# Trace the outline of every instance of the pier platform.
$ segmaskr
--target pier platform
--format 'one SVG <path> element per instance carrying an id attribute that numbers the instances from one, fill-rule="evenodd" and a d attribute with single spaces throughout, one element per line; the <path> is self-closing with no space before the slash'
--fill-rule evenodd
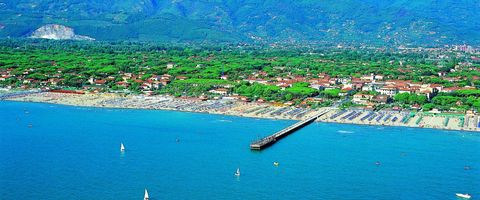
<path id="1" fill-rule="evenodd" d="M 330 111 L 329 110 L 325 110 L 323 111 L 318 113 L 304 120 L 298 122 L 279 131 L 271 135 L 265 137 L 250 144 L 250 149 L 253 150 L 262 150 L 272 145 L 281 139 L 288 135 L 289 135 L 297 130 L 298 130 L 313 122 L 318 118 L 323 115 Z"/>

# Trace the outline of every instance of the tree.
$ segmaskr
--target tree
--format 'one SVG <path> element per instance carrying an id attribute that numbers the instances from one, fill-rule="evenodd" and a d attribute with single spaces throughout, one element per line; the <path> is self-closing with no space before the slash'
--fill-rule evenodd
<path id="1" fill-rule="evenodd" d="M 291 93 L 287 93 L 284 98 L 286 101 L 291 101 L 293 99 L 293 95 Z"/>
<path id="2" fill-rule="evenodd" d="M 321 96 L 322 95 L 327 98 L 338 98 L 340 97 L 339 94 L 341 91 L 340 89 L 328 89 L 330 90 L 325 90 L 321 92 Z"/>
<path id="3" fill-rule="evenodd" d="M 435 106 L 433 103 L 426 103 L 428 104 L 424 104 L 422 107 L 424 111 L 428 111 L 432 110 Z"/>
<path id="4" fill-rule="evenodd" d="M 409 100 L 410 95 L 407 93 L 399 93 L 394 96 L 394 100 L 397 102 L 403 103 L 407 103 Z"/>

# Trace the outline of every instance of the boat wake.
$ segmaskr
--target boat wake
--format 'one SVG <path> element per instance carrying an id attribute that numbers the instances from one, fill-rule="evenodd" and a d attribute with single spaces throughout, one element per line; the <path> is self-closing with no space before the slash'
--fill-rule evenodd
<path id="1" fill-rule="evenodd" d="M 336 132 L 344 134 L 350 134 L 355 132 L 352 131 L 340 130 Z"/>

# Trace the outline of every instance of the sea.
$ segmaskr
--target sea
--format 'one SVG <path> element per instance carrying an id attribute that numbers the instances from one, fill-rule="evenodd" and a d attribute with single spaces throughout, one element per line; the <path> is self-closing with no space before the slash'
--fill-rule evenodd
<path id="1" fill-rule="evenodd" d="M 249 150 L 249 144 L 253 141 L 295 123 L 295 121 L 246 118 L 230 116 L 169 111 L 97 108 L 67 106 L 50 104 L 0 101 L 0 200 L 23 199 L 45 200 L 56 199 L 99 199 L 126 200 L 143 199 L 146 188 L 151 200 L 176 199 L 348 199 L 356 200 L 387 199 L 453 200 L 457 198 L 454 193 L 470 193 L 473 199 L 480 199 L 480 133 L 399 127 L 387 127 L 324 123 L 313 123 L 260 152 Z M 125 145 L 126 151 L 120 152 L 120 143 Z M 238 167 L 242 175 L 234 176 Z"/>

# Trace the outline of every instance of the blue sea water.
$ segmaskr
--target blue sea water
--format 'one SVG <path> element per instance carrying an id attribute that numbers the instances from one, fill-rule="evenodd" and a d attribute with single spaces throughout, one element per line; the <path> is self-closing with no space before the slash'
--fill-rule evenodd
<path id="1" fill-rule="evenodd" d="M 289 125 L 295 121 L 268 120 L 193 113 L 164 111 L 86 108 L 34 103 L 0 102 L 0 199 L 143 199 L 144 188 L 148 189 L 152 200 L 169 199 L 389 199 L 456 199 L 455 192 L 471 193 L 474 199 L 480 199 L 480 133 L 394 127 L 384 127 L 314 123 L 289 136 L 265 151 L 257 152 L 249 151 L 249 143 L 261 136 L 272 133 Z M 238 178 L 233 175 L 238 166 L 243 174 Z M 118 150 L 122 141 L 127 149 L 123 154 Z M 273 166 L 274 161 L 281 163 L 278 167 Z M 471 170 L 465 170 L 464 166 L 470 166 Z"/>

